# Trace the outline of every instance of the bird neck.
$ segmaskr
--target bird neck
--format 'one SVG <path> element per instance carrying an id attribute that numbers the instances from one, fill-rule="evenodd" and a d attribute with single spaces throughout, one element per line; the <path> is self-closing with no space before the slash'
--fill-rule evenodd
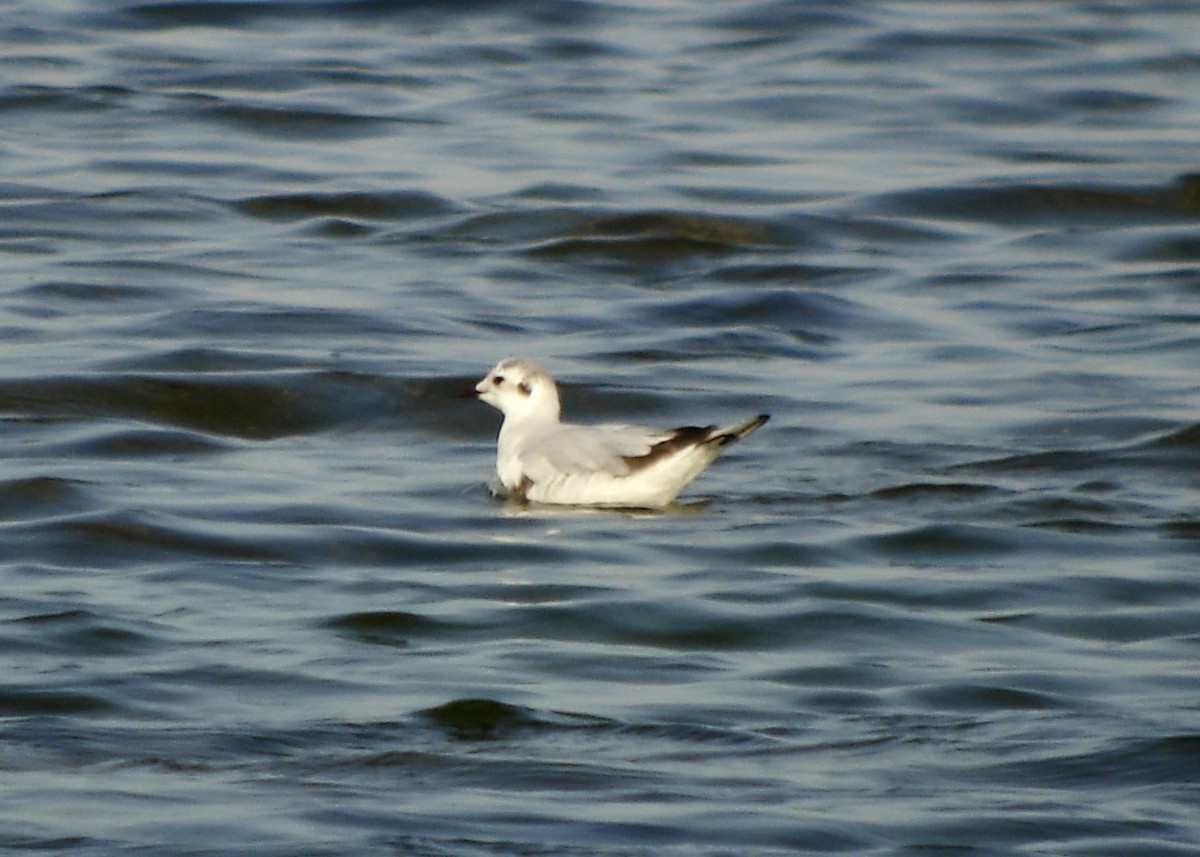
<path id="1" fill-rule="evenodd" d="M 559 422 L 559 408 L 542 405 L 538 407 L 524 409 L 506 414 L 502 428 L 521 428 L 547 424 L 555 424 Z"/>

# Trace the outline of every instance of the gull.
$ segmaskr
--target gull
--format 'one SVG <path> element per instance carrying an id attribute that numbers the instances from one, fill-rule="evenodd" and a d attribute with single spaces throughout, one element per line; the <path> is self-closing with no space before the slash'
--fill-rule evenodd
<path id="1" fill-rule="evenodd" d="M 478 398 L 501 411 L 504 416 L 497 443 L 497 477 L 506 495 L 535 503 L 606 507 L 657 508 L 667 506 L 730 444 L 750 434 L 766 422 L 770 415 L 761 414 L 729 426 L 687 426 L 664 430 L 631 425 L 580 425 L 561 422 L 559 392 L 553 379 L 538 363 L 521 357 L 503 359 L 474 387 Z"/>

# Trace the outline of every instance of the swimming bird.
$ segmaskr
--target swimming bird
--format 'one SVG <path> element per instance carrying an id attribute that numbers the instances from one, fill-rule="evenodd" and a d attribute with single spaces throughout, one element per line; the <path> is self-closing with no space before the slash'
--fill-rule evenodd
<path id="1" fill-rule="evenodd" d="M 560 422 L 560 397 L 555 381 L 540 365 L 530 359 L 508 358 L 500 361 L 474 388 L 479 398 L 504 413 L 497 444 L 497 477 L 507 495 L 537 503 L 585 506 L 655 508 L 669 505 L 730 444 L 750 434 L 768 421 L 769 415 L 761 414 L 726 427 L 690 426 L 661 430 L 631 425 L 580 425 Z"/>

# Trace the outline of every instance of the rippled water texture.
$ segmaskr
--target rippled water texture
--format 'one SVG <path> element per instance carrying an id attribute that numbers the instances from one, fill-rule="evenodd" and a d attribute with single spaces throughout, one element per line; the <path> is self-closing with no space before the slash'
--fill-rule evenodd
<path id="1" fill-rule="evenodd" d="M 1200 7 L 1188 2 L 383 2 L 0 2 L 0 850 L 59 854 L 476 855 L 1195 855 L 1200 843 Z M 771 412 L 773 421 L 726 455 L 666 513 L 570 512 L 502 504 L 488 495 L 498 414 L 458 394 L 507 354 L 538 356 L 561 378 L 569 417 L 681 425 Z"/>

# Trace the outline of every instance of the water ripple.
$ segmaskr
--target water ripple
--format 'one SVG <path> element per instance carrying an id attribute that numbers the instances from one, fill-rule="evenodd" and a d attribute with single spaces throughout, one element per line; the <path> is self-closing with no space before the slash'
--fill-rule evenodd
<path id="1" fill-rule="evenodd" d="M 1195 846 L 1200 410 L 1196 145 L 1200 66 L 1191 5 L 1149 0 L 1134 15 L 1107 4 L 908 4 L 760 1 L 731 5 L 356 0 L 177 2 L 7 4 L 0 92 L 0 450 L 0 847 L 82 853 L 685 855 L 689 854 L 1192 854 Z M 770 410 L 772 422 L 700 475 L 682 503 L 656 514 L 537 507 L 490 497 L 499 415 L 468 396 L 476 378 L 508 353 L 539 357 L 559 377 L 565 415 L 582 421 L 705 424 Z"/>

